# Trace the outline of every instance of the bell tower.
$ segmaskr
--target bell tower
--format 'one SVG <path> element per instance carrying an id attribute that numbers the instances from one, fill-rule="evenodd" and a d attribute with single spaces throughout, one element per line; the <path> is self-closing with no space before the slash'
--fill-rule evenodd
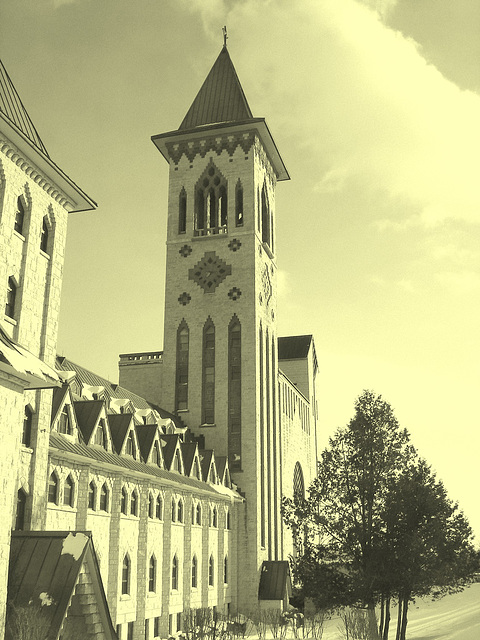
<path id="1" fill-rule="evenodd" d="M 239 580 L 239 600 L 244 604 L 253 604 L 262 561 L 282 559 L 282 545 L 280 468 L 281 458 L 277 387 L 278 359 L 276 317 L 277 293 L 277 267 L 275 253 L 275 190 L 277 181 L 290 179 L 264 118 L 253 117 L 225 44 L 178 130 L 154 136 L 152 140 L 169 164 L 169 186 L 162 407 L 179 415 L 195 434 L 204 434 L 206 448 L 214 448 L 217 455 L 227 455 L 233 479 L 246 495 L 245 522 L 240 524 L 239 556 L 242 575 Z"/>

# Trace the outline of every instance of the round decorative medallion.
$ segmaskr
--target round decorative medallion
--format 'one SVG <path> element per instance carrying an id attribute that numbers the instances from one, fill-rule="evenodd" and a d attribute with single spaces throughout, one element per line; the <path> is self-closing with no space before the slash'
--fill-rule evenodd
<path id="1" fill-rule="evenodd" d="M 195 266 L 195 267 L 189 270 L 189 279 L 192 280 L 207 293 L 213 293 L 218 285 L 229 275 L 231 275 L 232 269 L 231 265 L 229 265 L 213 251 L 205 252 L 205 254 Z"/>

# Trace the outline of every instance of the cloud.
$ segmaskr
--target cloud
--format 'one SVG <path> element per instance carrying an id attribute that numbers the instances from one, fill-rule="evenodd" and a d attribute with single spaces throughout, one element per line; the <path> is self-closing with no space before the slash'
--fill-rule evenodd
<path id="1" fill-rule="evenodd" d="M 348 0 L 303 0 L 294 4 L 283 0 L 248 0 L 244 2 L 216 2 L 212 4 L 197 0 L 189 9 L 198 11 L 218 42 L 219 25 L 227 23 L 231 36 L 229 42 L 238 69 L 255 69 L 245 89 L 255 114 L 275 114 L 275 132 L 280 127 L 284 136 L 295 140 L 299 161 L 310 167 L 319 193 L 345 192 L 354 180 L 362 188 L 384 202 L 404 200 L 409 206 L 392 207 L 391 221 L 403 224 L 405 217 L 413 211 L 418 224 L 431 228 L 449 218 L 480 223 L 480 190 L 478 176 L 480 161 L 480 97 L 474 93 L 461 90 L 425 59 L 418 44 L 384 25 L 372 9 L 384 14 L 395 3 Z"/>

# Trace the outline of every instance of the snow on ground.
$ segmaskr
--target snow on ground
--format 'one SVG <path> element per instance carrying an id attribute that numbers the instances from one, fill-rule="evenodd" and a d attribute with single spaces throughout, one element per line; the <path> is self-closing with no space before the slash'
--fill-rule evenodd
<path id="1" fill-rule="evenodd" d="M 410 604 L 409 608 L 407 632 L 407 640 L 480 640 L 480 582 L 459 593 L 448 596 L 436 601 L 425 599 L 418 600 L 415 604 Z M 323 640 L 342 640 L 344 636 L 339 629 L 340 621 L 337 617 L 326 622 Z M 396 622 L 396 609 L 393 607 L 390 629 L 389 640 L 395 640 Z"/>

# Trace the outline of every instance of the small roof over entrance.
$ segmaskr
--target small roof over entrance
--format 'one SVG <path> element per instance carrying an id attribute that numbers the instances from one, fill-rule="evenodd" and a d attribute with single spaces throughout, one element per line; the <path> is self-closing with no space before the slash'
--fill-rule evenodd
<path id="1" fill-rule="evenodd" d="M 270 600 L 271 601 L 283 601 L 285 606 L 287 606 L 292 593 L 289 565 L 288 561 L 264 561 L 262 565 L 260 579 L 258 597 L 260 601 Z"/>
<path id="2" fill-rule="evenodd" d="M 58 640 L 62 637 L 68 638 L 71 630 L 86 640 L 102 637 L 106 640 L 117 640 L 111 620 L 90 532 L 32 532 L 12 532 L 8 587 L 7 629 L 5 639 L 10 640 L 19 636 L 19 630 L 25 634 L 21 637 L 34 637 L 33 630 L 47 640 Z"/>

